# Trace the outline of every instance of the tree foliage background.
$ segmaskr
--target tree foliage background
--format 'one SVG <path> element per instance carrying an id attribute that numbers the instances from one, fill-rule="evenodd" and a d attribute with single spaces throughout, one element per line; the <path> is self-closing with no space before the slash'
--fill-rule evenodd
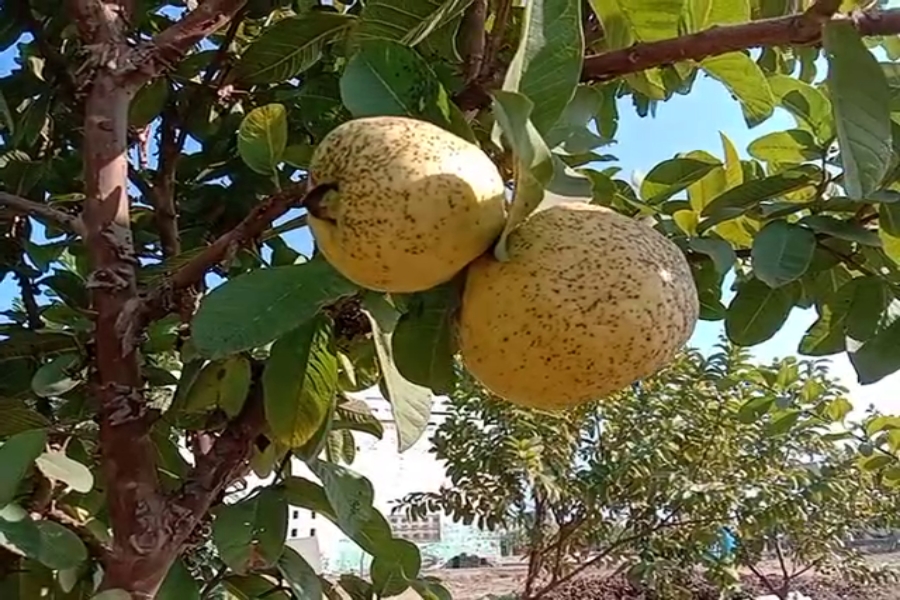
<path id="1" fill-rule="evenodd" d="M 854 2 L 759 0 L 529 0 L 376 0 L 323 4 L 306 0 L 214 0 L 179 2 L 147 0 L 6 0 L 0 7 L 0 50 L 15 48 L 15 68 L 0 80 L 0 275 L 16 280 L 21 294 L 5 314 L 0 345 L 0 531 L 3 597 L 34 598 L 38 589 L 65 598 L 206 598 L 226 588 L 239 597 L 334 597 L 335 590 L 284 544 L 287 505 L 308 507 L 333 520 L 372 556 L 370 583 L 342 577 L 340 585 L 360 597 L 389 595 L 411 586 L 430 599 L 447 597 L 435 581 L 421 576 L 418 550 L 393 536 L 383 517 L 372 508 L 372 485 L 351 470 L 353 435 L 382 435 L 376 420 L 341 392 L 379 385 L 392 405 L 403 451 L 421 437 L 433 395 L 455 388 L 453 319 L 458 293 L 453 284 L 416 295 L 388 297 L 358 289 L 317 256 L 303 256 L 285 242 L 284 233 L 304 226 L 304 178 L 312 150 L 327 132 L 352 117 L 401 114 L 426 119 L 483 146 L 514 189 L 512 228 L 549 192 L 583 198 L 649 221 L 679 244 L 691 263 L 707 320 L 723 321 L 730 342 L 750 347 L 774 336 L 795 306 L 814 307 L 820 317 L 798 343 L 799 352 L 817 357 L 847 352 L 863 384 L 877 381 L 900 368 L 900 323 L 895 319 L 900 272 L 897 106 L 900 12 Z M 654 167 L 637 187 L 621 177 L 609 147 L 618 135 L 619 110 L 647 116 L 674 94 L 689 94 L 697 77 L 713 77 L 731 92 L 751 127 L 763 123 L 780 106 L 796 117 L 796 127 L 754 140 L 744 160 L 724 135 L 721 157 L 691 149 Z M 897 450 L 894 421 L 881 420 L 863 433 L 886 478 Z M 235 502 L 234 490 L 250 471 L 273 476 L 273 483 Z M 290 475 L 288 455 L 307 462 L 318 482 Z M 724 278 L 733 271 L 735 297 L 722 303 Z"/>
<path id="2" fill-rule="evenodd" d="M 845 392 L 820 361 L 777 360 L 767 365 L 753 364 L 746 350 L 725 342 L 708 357 L 690 348 L 662 372 L 610 398 L 571 413 L 551 414 L 514 407 L 465 378 L 449 399 L 447 416 L 432 437 L 434 458 L 446 464 L 449 482 L 437 492 L 413 493 L 400 500 L 394 509 L 416 517 L 440 510 L 455 519 L 518 536 L 530 564 L 521 599 L 542 598 L 591 568 L 606 567 L 610 579 L 621 572 L 656 589 L 666 598 L 681 597 L 684 576 L 699 566 L 726 591 L 739 585 L 738 569 L 749 569 L 771 593 L 786 599 L 799 577 L 813 569 L 837 572 L 842 579 L 873 583 L 889 574 L 872 567 L 846 542 L 863 531 L 895 526 L 898 496 L 859 452 L 860 439 L 847 417 L 852 408 Z M 721 551 L 722 533 L 726 528 L 738 539 L 734 555 Z M 763 561 L 777 562 L 778 572 L 773 576 Z"/>

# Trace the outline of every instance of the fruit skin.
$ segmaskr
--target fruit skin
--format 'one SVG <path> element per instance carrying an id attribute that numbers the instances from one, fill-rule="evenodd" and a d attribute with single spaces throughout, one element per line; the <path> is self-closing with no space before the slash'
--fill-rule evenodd
<path id="1" fill-rule="evenodd" d="M 465 367 L 491 392 L 517 405 L 551 410 L 568 408 L 604 397 L 650 375 L 671 361 L 693 332 L 699 315 L 699 302 L 689 265 L 678 247 L 651 227 L 602 207 L 576 202 L 566 202 L 535 212 L 508 237 L 509 262 L 499 262 L 492 256 L 481 256 L 468 270 L 460 316 L 460 350 Z"/>
<path id="2" fill-rule="evenodd" d="M 496 166 L 479 147 L 431 123 L 404 117 L 369 117 L 348 121 L 330 132 L 315 149 L 310 166 L 311 185 L 335 183 L 338 191 L 329 193 L 319 207 L 327 218 L 308 217 L 312 233 L 324 257 L 347 278 L 363 287 L 378 291 L 405 293 L 427 290 L 451 279 L 469 263 L 490 248 L 502 230 L 505 220 L 505 186 Z"/>

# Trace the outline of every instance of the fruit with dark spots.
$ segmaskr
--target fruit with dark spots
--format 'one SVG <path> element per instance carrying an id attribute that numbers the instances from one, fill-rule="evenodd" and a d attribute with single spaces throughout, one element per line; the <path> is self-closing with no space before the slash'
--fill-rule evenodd
<path id="1" fill-rule="evenodd" d="M 310 163 L 310 185 L 333 184 L 337 189 L 326 194 L 309 220 L 312 233 L 324 257 L 347 278 L 367 289 L 391 292 L 413 292 L 426 290 L 448 281 L 493 245 L 505 222 L 505 185 L 491 159 L 477 146 L 429 122 L 403 117 L 372 117 L 348 121 L 330 132 L 316 148 Z"/>
<path id="2" fill-rule="evenodd" d="M 487 389 L 515 404 L 542 409 L 563 409 L 604 397 L 656 372 L 674 358 L 693 332 L 700 310 L 694 281 L 684 256 L 677 246 L 651 227 L 605 208 L 578 202 L 561 203 L 533 214 L 508 237 L 509 261 L 501 262 L 486 254 L 469 266 L 460 315 L 460 353 L 467 368 Z"/>

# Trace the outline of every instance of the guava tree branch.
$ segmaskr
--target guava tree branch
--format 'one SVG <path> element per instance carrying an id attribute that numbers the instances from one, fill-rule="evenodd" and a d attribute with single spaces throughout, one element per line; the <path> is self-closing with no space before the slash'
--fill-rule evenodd
<path id="1" fill-rule="evenodd" d="M 132 54 L 132 70 L 125 79 L 129 86 L 134 89 L 153 79 L 180 61 L 194 46 L 226 24 L 243 8 L 248 0 L 206 0 L 177 22 L 161 32 L 151 40 L 136 48 Z"/>
<path id="2" fill-rule="evenodd" d="M 195 465 L 185 479 L 184 483 L 171 500 L 175 522 L 171 524 L 172 531 L 176 532 L 176 542 L 180 544 L 184 541 L 223 490 L 235 481 L 246 475 L 255 442 L 263 431 L 266 424 L 262 383 L 262 363 L 253 363 L 253 381 L 242 411 L 217 438 L 209 451 L 195 457 Z"/>
<path id="3" fill-rule="evenodd" d="M 154 320 L 161 318 L 175 309 L 173 297 L 176 293 L 199 284 L 207 272 L 217 264 L 265 232 L 270 223 L 282 216 L 292 208 L 301 205 L 306 195 L 306 185 L 303 181 L 269 197 L 258 205 L 234 228 L 221 236 L 192 259 L 172 274 L 165 283 L 149 292 L 135 314 L 137 330 Z"/>
<path id="4" fill-rule="evenodd" d="M 623 75 L 681 61 L 692 60 L 698 61 L 704 58 L 757 47 L 796 45 L 809 45 L 821 43 L 823 24 L 831 20 L 823 17 L 831 7 L 826 3 L 821 3 L 818 9 L 814 8 L 809 12 L 779 18 L 767 19 L 742 24 L 716 27 L 692 34 L 656 42 L 636 44 L 630 47 L 585 58 L 582 74 L 582 81 L 607 81 Z M 861 35 L 869 36 L 900 34 L 900 8 L 883 11 L 871 10 L 851 17 L 835 16 L 834 19 L 846 19 L 852 22 Z"/>
<path id="5" fill-rule="evenodd" d="M 581 79 L 585 82 L 604 82 L 629 74 L 682 61 L 699 61 L 708 57 L 759 47 L 798 45 L 815 45 L 821 43 L 824 24 L 831 20 L 840 19 L 850 21 L 862 36 L 894 35 L 900 33 L 900 9 L 866 11 L 852 16 L 835 15 L 834 0 L 822 0 L 806 12 L 783 17 L 755 21 L 734 25 L 719 26 L 695 33 L 661 41 L 635 44 L 630 47 L 585 57 Z M 456 95 L 455 102 L 465 111 L 490 105 L 489 91 L 500 83 L 498 78 L 482 77 L 479 81 L 473 82 Z"/>
<path id="6" fill-rule="evenodd" d="M 17 213 L 41 217 L 64 229 L 83 237 L 85 233 L 83 224 L 80 218 L 66 213 L 46 205 L 4 192 L 0 192 L 0 207 L 5 207 Z"/>

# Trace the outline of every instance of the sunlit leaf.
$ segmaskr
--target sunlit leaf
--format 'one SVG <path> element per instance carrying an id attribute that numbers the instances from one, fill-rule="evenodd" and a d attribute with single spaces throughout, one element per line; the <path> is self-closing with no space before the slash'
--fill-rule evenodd
<path id="1" fill-rule="evenodd" d="M 245 163 L 256 172 L 266 175 L 273 174 L 278 164 L 282 159 L 287 144 L 288 130 L 286 109 L 283 104 L 273 103 L 254 109 L 243 118 L 238 134 L 238 152 Z"/>

